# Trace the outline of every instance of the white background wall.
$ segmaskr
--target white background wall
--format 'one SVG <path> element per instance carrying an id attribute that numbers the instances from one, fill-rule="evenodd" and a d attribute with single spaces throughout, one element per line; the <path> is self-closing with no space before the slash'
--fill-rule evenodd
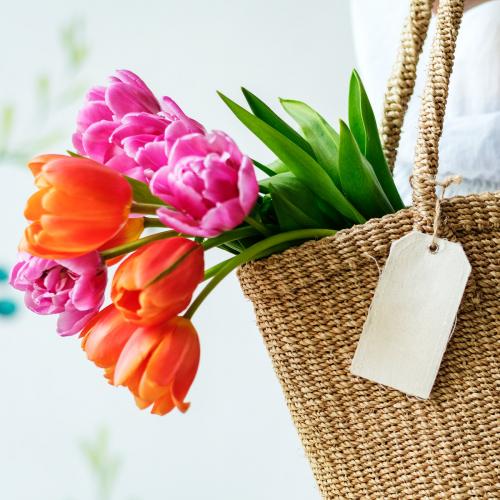
<path id="1" fill-rule="evenodd" d="M 0 498 L 8 500 L 86 500 L 96 498 L 93 480 L 79 446 L 82 440 L 92 440 L 102 425 L 109 429 L 111 453 L 120 457 L 121 463 L 113 500 L 298 500 L 320 498 L 254 321 L 251 305 L 243 298 L 235 278 L 229 278 L 205 304 L 195 319 L 202 343 L 201 367 L 188 399 L 193 403 L 187 415 L 176 413 L 160 418 L 138 410 L 127 391 L 107 386 L 100 371 L 87 361 L 76 338 L 60 339 L 54 331 L 55 319 L 23 312 L 13 321 L 0 321 Z M 157 94 L 168 94 L 208 127 L 228 131 L 244 151 L 266 161 L 272 156 L 250 136 L 216 97 L 216 88 L 239 100 L 238 89 L 243 84 L 271 102 L 278 96 L 304 99 L 333 121 L 345 113 L 348 77 L 354 63 L 347 1 L 337 0 L 266 0 L 118 1 L 88 0 L 79 3 L 62 0 L 4 2 L 0 17 L 0 103 L 12 100 L 22 107 L 23 121 L 37 131 L 31 96 L 33 77 L 42 70 L 62 75 L 56 29 L 77 14 L 85 19 L 92 53 L 83 77 L 90 83 L 100 83 L 116 68 L 130 68 L 143 77 Z M 31 177 L 21 166 L 0 165 L 0 264 L 9 265 L 14 261 L 16 244 L 24 224 L 21 214 L 25 199 L 33 189 Z M 67 140 L 60 149 L 69 147 L 76 106 L 52 118 L 67 123 Z"/>

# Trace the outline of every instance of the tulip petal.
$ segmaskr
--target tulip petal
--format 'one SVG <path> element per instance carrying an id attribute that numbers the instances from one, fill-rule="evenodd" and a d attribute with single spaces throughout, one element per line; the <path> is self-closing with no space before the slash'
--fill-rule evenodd
<path id="1" fill-rule="evenodd" d="M 46 154 L 42 155 L 39 155 L 30 160 L 27 165 L 30 170 L 35 177 L 40 174 L 44 165 L 50 161 L 57 159 L 67 159 L 68 157 L 64 155 L 54 154 Z"/>
<path id="2" fill-rule="evenodd" d="M 189 403 L 183 402 L 192 384 L 198 369 L 200 357 L 200 346 L 198 336 L 194 328 L 191 327 L 189 347 L 185 352 L 183 361 L 180 365 L 174 379 L 172 387 L 172 398 L 176 406 L 181 412 L 185 412 L 189 407 Z"/>
<path id="3" fill-rule="evenodd" d="M 249 157 L 245 156 L 244 155 L 238 175 L 238 179 L 239 201 L 244 213 L 249 213 L 252 209 L 257 199 L 259 190 L 258 182 L 255 175 L 255 168 L 252 161 Z"/>
<path id="4" fill-rule="evenodd" d="M 198 133 L 186 135 L 176 141 L 169 154 L 168 161 L 169 165 L 176 165 L 178 162 L 185 161 L 185 158 L 189 157 L 202 159 L 212 151 L 208 147 L 206 135 Z"/>
<path id="5" fill-rule="evenodd" d="M 76 152 L 81 155 L 85 155 L 87 153 L 86 152 L 83 146 L 83 140 L 81 132 L 76 132 L 72 134 L 72 140 L 73 148 L 74 146 Z"/>
<path id="6" fill-rule="evenodd" d="M 136 396 L 134 396 L 134 399 L 137 407 L 142 410 L 143 409 L 144 409 L 151 405 L 151 401 L 147 401 L 143 400 Z"/>
<path id="7" fill-rule="evenodd" d="M 150 413 L 162 416 L 170 412 L 175 408 L 175 404 L 172 398 L 170 387 L 168 391 L 162 398 L 155 401 Z"/>
<path id="8" fill-rule="evenodd" d="M 201 134 L 205 133 L 204 127 L 196 121 L 190 118 L 184 117 L 177 120 L 173 121 L 167 126 L 165 130 L 164 137 L 166 144 L 168 148 L 169 153 L 176 142 L 176 141 L 189 134 Z"/>
<path id="9" fill-rule="evenodd" d="M 138 89 L 151 98 L 151 100 L 157 103 L 156 99 L 149 88 L 146 84 L 138 75 L 133 72 L 129 70 L 117 70 L 114 75 L 109 79 L 113 82 L 122 83 L 127 84 Z"/>
<path id="10" fill-rule="evenodd" d="M 81 132 L 87 130 L 89 127 L 98 122 L 112 122 L 113 119 L 111 111 L 104 101 L 90 101 L 85 106 L 78 114 L 77 119 L 77 130 Z"/>
<path id="11" fill-rule="evenodd" d="M 32 221 L 39 219 L 43 215 L 45 211 L 43 207 L 43 198 L 52 190 L 49 188 L 45 188 L 38 191 L 31 195 L 27 202 L 24 213 L 25 218 Z"/>
<path id="12" fill-rule="evenodd" d="M 141 324 L 151 325 L 160 323 L 173 317 L 182 312 L 188 305 L 194 291 L 203 278 L 204 266 L 203 250 L 200 245 L 185 238 L 178 237 L 151 243 L 143 247 L 129 257 L 120 265 L 115 274 L 112 285 L 111 297 L 115 305 L 128 320 Z M 152 284 L 150 283 L 167 270 L 170 271 Z"/>
<path id="13" fill-rule="evenodd" d="M 167 166 L 159 169 L 153 176 L 150 186 L 153 193 L 169 205 L 158 210 L 159 219 L 166 225 L 178 231 L 195 236 L 212 237 L 239 225 L 250 212 L 258 196 L 258 186 L 252 161 L 241 153 L 232 139 L 222 132 L 216 131 L 206 134 L 195 133 L 185 135 L 177 139 L 171 148 L 167 138 L 168 159 Z M 169 128 L 174 126 L 175 121 Z"/>
<path id="14" fill-rule="evenodd" d="M 138 328 L 132 335 L 123 349 L 116 364 L 114 380 L 114 385 L 122 385 L 126 384 L 128 379 L 133 376 L 134 372 L 140 365 L 150 354 L 152 350 L 156 347 L 161 340 L 162 336 L 160 330 L 156 328 Z"/>
<path id="15" fill-rule="evenodd" d="M 191 325 L 191 321 L 181 318 L 174 318 L 165 325 L 166 333 L 165 337 L 155 350 L 150 359 L 145 373 L 148 377 L 157 384 L 163 386 L 169 386 L 173 380 L 178 368 L 183 362 L 186 353 L 190 351 L 190 344 L 196 342 L 196 333 Z"/>
<path id="16" fill-rule="evenodd" d="M 157 136 L 149 134 L 139 134 L 131 136 L 125 138 L 121 141 L 121 145 L 127 155 L 135 159 L 137 152 L 148 144 L 153 142 L 157 137 Z"/>
<path id="17" fill-rule="evenodd" d="M 131 177 L 142 182 L 146 182 L 146 179 L 143 167 L 138 165 L 136 161 L 132 158 L 127 155 L 123 152 L 119 153 L 115 153 L 113 157 L 108 161 L 107 160 L 106 165 L 119 173 L 126 176 Z"/>
<path id="18" fill-rule="evenodd" d="M 203 191 L 203 196 L 214 203 L 218 203 L 226 201 L 230 199 L 238 197 L 238 188 L 237 184 L 238 176 L 238 171 L 228 166 L 226 162 L 222 161 L 218 155 L 208 155 L 205 161 L 206 170 L 203 173 L 205 188 Z"/>
<path id="19" fill-rule="evenodd" d="M 39 157 L 30 162 L 31 169 L 36 172 L 35 183 L 41 189 L 28 200 L 25 214 L 33 222 L 25 231 L 21 248 L 36 256 L 52 259 L 58 259 L 82 255 L 98 248 L 117 234 L 128 219 L 132 198 L 132 191 L 130 185 L 119 173 L 96 162 L 85 158 L 57 157 L 47 155 L 46 157 Z"/>
<path id="20" fill-rule="evenodd" d="M 132 193 L 130 185 L 125 181 L 121 175 L 112 169 L 103 167 L 100 163 L 87 159 L 65 157 L 67 158 L 52 160 L 43 167 L 43 175 L 52 186 L 74 196 L 86 198 L 90 200 L 108 200 L 108 208 L 114 211 L 121 211 L 123 204 L 129 204 L 132 199 Z M 119 210 L 113 210 L 113 207 L 119 207 Z"/>
<path id="21" fill-rule="evenodd" d="M 97 274 L 80 276 L 76 281 L 73 288 L 70 293 L 70 299 L 76 310 L 84 311 L 92 309 L 97 309 L 102 305 L 107 279 L 105 271 L 104 270 Z"/>
<path id="22" fill-rule="evenodd" d="M 115 309 L 113 305 L 110 305 L 97 314 L 90 322 L 82 332 L 82 347 L 87 354 L 88 358 L 101 368 L 107 368 L 116 364 L 124 347 L 137 327 L 124 321 L 119 312 Z"/>
<path id="23" fill-rule="evenodd" d="M 153 172 L 155 172 L 167 164 L 167 157 L 165 149 L 166 145 L 165 141 L 158 141 L 156 142 L 151 142 L 147 144 L 137 152 L 136 160 L 139 164 L 146 169 L 149 169 Z"/>
<path id="24" fill-rule="evenodd" d="M 158 102 L 149 89 L 147 91 L 124 83 L 113 83 L 107 88 L 105 98 L 107 104 L 117 119 L 122 119 L 127 113 L 141 112 L 156 113 L 161 110 Z"/>
<path id="25" fill-rule="evenodd" d="M 96 269 L 102 268 L 102 263 L 101 258 L 97 252 L 92 252 L 83 256 L 67 259 L 63 259 L 56 261 L 61 265 L 67 268 L 77 274 L 82 275 L 86 274 L 93 275 L 96 273 Z"/>
<path id="26" fill-rule="evenodd" d="M 123 117 L 121 124 L 113 133 L 111 136 L 111 141 L 117 144 L 121 144 L 123 140 L 132 136 L 142 135 L 155 136 L 163 134 L 169 122 L 160 116 L 148 113 L 129 113 Z"/>
<path id="27" fill-rule="evenodd" d="M 114 366 L 110 366 L 110 367 L 104 369 L 104 376 L 110 385 L 113 385 L 112 382 L 114 375 Z"/>
<path id="28" fill-rule="evenodd" d="M 183 111 L 177 103 L 171 98 L 167 96 L 163 96 L 161 100 L 161 108 L 163 113 L 171 119 L 171 121 L 182 118 L 187 117 Z"/>
<path id="29" fill-rule="evenodd" d="M 62 214 L 70 214 L 76 217 L 88 218 L 101 217 L 109 211 L 109 200 L 100 199 L 89 200 L 88 197 L 75 196 L 55 188 L 52 188 L 45 191 L 42 200 L 42 212 L 39 213 L 37 218 L 40 218 L 43 213 Z"/>
<path id="30" fill-rule="evenodd" d="M 203 218 L 199 223 L 200 226 L 205 232 L 210 229 L 216 230 L 219 234 L 224 231 L 235 227 L 242 223 L 245 217 L 245 213 L 241 207 L 238 199 L 230 199 L 207 211 Z"/>
<path id="31" fill-rule="evenodd" d="M 87 155 L 101 163 L 105 163 L 112 157 L 114 150 L 114 146 L 110 141 L 110 137 L 118 125 L 115 122 L 102 120 L 103 121 L 96 122 L 89 126 L 82 135 L 82 145 Z"/>
<path id="32" fill-rule="evenodd" d="M 200 355 L 200 347 L 197 333 L 189 320 L 182 318 L 176 318 L 167 323 L 167 327 L 172 329 L 153 353 L 150 358 L 139 387 L 139 396 L 145 399 L 156 398 L 152 413 L 164 415 L 175 406 L 182 412 L 186 412 L 190 404 L 183 401 L 194 379 L 198 368 Z M 160 398 L 156 397 L 161 391 L 162 386 L 168 392 Z"/>
<path id="33" fill-rule="evenodd" d="M 155 400 L 160 398 L 165 391 L 165 388 L 170 386 L 172 382 L 178 367 L 183 360 L 183 356 L 187 346 L 182 335 L 176 335 L 175 320 L 171 320 L 165 327 L 166 328 L 165 337 L 151 355 L 139 385 L 138 390 L 139 397 L 149 400 Z"/>
<path id="34" fill-rule="evenodd" d="M 86 253 L 98 248 L 115 235 L 121 229 L 122 225 L 121 218 L 115 217 L 108 220 L 102 219 L 98 221 L 91 217 L 80 219 L 69 219 L 62 217 L 48 215 L 43 215 L 40 220 L 41 229 L 36 236 L 37 243 L 42 247 L 57 251 L 67 251 L 70 258 L 72 249 L 74 255 Z M 78 241 L 72 241 L 67 238 L 74 236 L 78 237 Z"/>
<path id="35" fill-rule="evenodd" d="M 140 382 L 148 362 L 150 356 L 146 356 L 141 362 L 131 375 L 126 381 L 125 386 L 137 397 L 139 396 L 138 389 Z"/>
<path id="36" fill-rule="evenodd" d="M 97 309 L 92 309 L 84 311 L 79 310 L 69 307 L 59 315 L 57 323 L 57 333 L 62 336 L 70 336 L 79 333 L 90 319 L 97 313 Z"/>
<path id="37" fill-rule="evenodd" d="M 91 102 L 94 101 L 104 101 L 105 95 L 105 87 L 103 86 L 94 86 L 90 88 L 85 97 L 87 101 Z"/>
<path id="38" fill-rule="evenodd" d="M 156 211 L 161 222 L 166 226 L 180 233 L 193 236 L 212 237 L 219 235 L 221 231 L 217 229 L 209 227 L 200 227 L 199 222 L 191 216 L 166 207 L 162 207 Z"/>

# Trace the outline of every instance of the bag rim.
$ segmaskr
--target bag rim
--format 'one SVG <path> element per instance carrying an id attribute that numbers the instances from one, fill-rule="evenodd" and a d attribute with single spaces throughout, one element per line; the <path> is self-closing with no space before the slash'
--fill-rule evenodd
<path id="1" fill-rule="evenodd" d="M 493 192 L 475 193 L 467 195 L 459 195 L 448 198 L 442 201 L 443 219 L 441 225 L 442 230 L 447 228 L 455 234 L 465 231 L 476 234 L 487 233 L 500 228 L 500 191 Z M 415 207 L 410 206 L 393 213 L 387 214 L 379 218 L 372 218 L 362 224 L 357 224 L 347 228 L 339 230 L 336 234 L 317 239 L 309 240 L 285 250 L 260 259 L 247 262 L 238 268 L 238 274 L 275 264 L 283 258 L 292 258 L 321 242 L 335 245 L 341 243 L 346 245 L 348 240 L 357 236 L 363 239 L 366 234 L 379 226 L 383 226 L 392 221 L 408 219 L 408 232 L 415 230 L 413 226 L 419 215 Z M 490 202 L 494 202 L 493 208 L 498 212 L 498 220 L 488 218 L 486 223 L 481 222 L 478 226 L 470 226 L 460 219 L 451 223 L 450 218 L 455 208 L 461 204 L 473 202 L 488 206 Z"/>

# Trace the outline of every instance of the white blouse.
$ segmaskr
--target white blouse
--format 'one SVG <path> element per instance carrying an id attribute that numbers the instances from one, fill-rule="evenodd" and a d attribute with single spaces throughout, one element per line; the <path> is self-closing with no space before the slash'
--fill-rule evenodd
<path id="1" fill-rule="evenodd" d="M 448 195 L 500 190 L 500 0 L 491 0 L 466 12 L 463 19 L 458 40 L 454 70 L 451 78 L 449 98 L 440 147 L 440 178 L 450 175 L 463 175 L 462 185 L 449 187 Z M 360 72 L 375 110 L 381 116 L 385 87 L 396 56 L 401 32 L 408 10 L 409 1 L 399 0 L 351 0 L 352 19 L 357 59 Z M 416 141 L 419 107 L 425 81 L 425 72 L 435 27 L 433 19 L 419 65 L 414 95 L 410 103 L 404 126 L 395 172 L 395 180 L 406 203 L 411 203 L 411 192 L 409 183 Z"/>

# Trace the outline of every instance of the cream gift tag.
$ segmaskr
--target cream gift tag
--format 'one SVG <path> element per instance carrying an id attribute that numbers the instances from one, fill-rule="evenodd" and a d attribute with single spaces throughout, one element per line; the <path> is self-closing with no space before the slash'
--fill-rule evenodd
<path id="1" fill-rule="evenodd" d="M 436 247 L 433 253 L 430 248 L 434 237 L 418 232 L 412 232 L 393 243 L 385 266 L 381 274 L 351 366 L 353 374 L 393 388 L 410 395 L 427 399 L 432 389 L 448 341 L 453 329 L 456 316 L 471 268 L 461 244 L 435 238 Z"/>

